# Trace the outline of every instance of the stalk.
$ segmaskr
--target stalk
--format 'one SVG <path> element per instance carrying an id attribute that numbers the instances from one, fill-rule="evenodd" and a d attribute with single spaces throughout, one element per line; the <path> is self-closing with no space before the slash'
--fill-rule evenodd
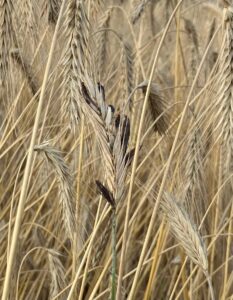
<path id="1" fill-rule="evenodd" d="M 117 231 L 116 218 L 116 208 L 114 205 L 112 208 L 112 270 L 111 275 L 112 279 L 111 288 L 111 300 L 115 300 L 116 298 L 116 269 L 117 259 L 116 242 L 116 235 Z"/>

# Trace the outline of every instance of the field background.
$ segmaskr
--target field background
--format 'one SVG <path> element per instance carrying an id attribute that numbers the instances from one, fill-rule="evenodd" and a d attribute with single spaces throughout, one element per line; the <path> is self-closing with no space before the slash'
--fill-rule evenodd
<path id="1" fill-rule="evenodd" d="M 131 299 L 206 300 L 210 299 L 233 300 L 233 226 L 232 222 L 233 212 L 233 72 L 233 1 L 167 0 L 38 0 L 0 0 L 0 293 L 2 300 L 13 299 L 29 300 L 58 299 Z M 103 87 L 105 92 L 105 103 L 103 99 Z"/>

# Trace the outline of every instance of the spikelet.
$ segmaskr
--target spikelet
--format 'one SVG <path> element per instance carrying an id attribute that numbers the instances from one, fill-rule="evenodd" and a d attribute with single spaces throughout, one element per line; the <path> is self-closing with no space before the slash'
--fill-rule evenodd
<path id="1" fill-rule="evenodd" d="M 32 2 L 31 0 L 21 0 L 19 5 L 20 17 L 20 24 L 22 32 L 29 34 L 29 33 L 32 34 L 36 29 L 34 17 L 34 14 Z M 35 32 L 34 33 L 35 35 Z"/>
<path id="2" fill-rule="evenodd" d="M 199 54 L 199 47 L 198 36 L 195 26 L 191 20 L 189 19 L 184 18 L 184 23 L 186 32 L 187 32 L 190 37 L 191 41 L 192 40 L 196 50 L 197 54 Z"/>
<path id="3" fill-rule="evenodd" d="M 46 15 L 49 23 L 56 24 L 58 18 L 59 12 L 61 5 L 62 0 L 44 0 L 42 10 L 42 15 Z"/>
<path id="4" fill-rule="evenodd" d="M 111 154 L 111 150 L 110 139 L 106 126 L 105 119 L 107 116 L 107 112 L 108 108 L 105 103 L 104 95 L 101 89 L 95 91 L 95 87 L 89 83 L 88 89 L 83 82 L 81 88 L 83 98 L 82 106 L 84 114 L 91 123 L 95 131 L 97 136 L 100 149 L 103 155 L 104 163 L 106 174 L 107 182 L 109 191 L 114 195 L 115 193 L 115 182 L 114 165 L 113 158 Z M 110 113 L 111 115 L 111 108 L 109 108 L 109 118 L 111 118 Z M 100 104 L 100 108 L 98 105 L 98 100 Z M 93 99 L 92 97 L 97 97 Z"/>
<path id="5" fill-rule="evenodd" d="M 108 27 L 109 27 L 109 25 L 111 14 L 112 9 L 108 9 L 103 15 L 100 20 L 99 23 L 99 28 L 100 32 L 98 32 L 96 41 L 97 51 L 97 69 L 99 73 L 100 78 L 104 77 L 103 76 L 105 65 L 106 59 L 106 55 L 107 49 L 106 51 L 107 41 L 107 34 L 106 30 L 103 30 Z"/>
<path id="6" fill-rule="evenodd" d="M 49 292 L 50 299 L 52 299 L 58 295 L 66 286 L 65 275 L 65 271 L 63 266 L 59 258 L 60 254 L 53 250 L 54 249 L 49 249 L 48 254 L 49 269 L 51 278 L 50 287 L 50 294 Z M 65 291 L 63 294 L 56 299 L 62 300 L 64 300 L 67 298 L 67 294 Z"/>
<path id="7" fill-rule="evenodd" d="M 162 97 L 161 92 L 158 86 L 154 83 L 152 83 L 151 86 L 148 100 L 149 106 L 149 112 L 151 116 L 153 123 L 156 119 L 157 120 L 155 124 L 154 125 L 154 130 L 160 134 L 161 135 L 165 133 L 168 127 L 169 123 L 168 113 L 167 112 L 168 104 L 164 97 Z M 145 96 L 147 89 L 148 85 L 148 81 L 143 81 L 137 88 L 142 90 Z"/>
<path id="8" fill-rule="evenodd" d="M 90 57 L 88 45 L 89 31 L 89 22 L 88 22 L 83 1 L 77 0 L 68 0 L 66 9 L 65 14 L 64 31 L 65 43 L 65 48 L 62 61 L 62 66 L 64 70 L 64 78 L 63 82 L 64 92 L 64 101 L 65 111 L 69 113 L 71 125 L 71 127 L 74 131 L 78 121 L 80 112 L 79 103 L 79 94 L 78 83 L 79 79 L 83 77 L 86 69 L 90 63 Z"/>
<path id="9" fill-rule="evenodd" d="M 13 26 L 13 22 L 12 18 L 14 9 L 12 0 L 0 0 L 0 85 L 3 84 L 3 86 L 6 82 L 8 74 L 10 61 L 10 51 L 11 47 L 15 46 L 16 41 L 15 34 Z"/>
<path id="10" fill-rule="evenodd" d="M 225 30 L 224 39 L 224 45 L 223 50 L 220 55 L 220 60 L 219 75 L 217 85 L 217 101 L 216 103 L 218 110 L 216 114 L 216 126 L 220 133 L 223 150 L 224 160 L 225 162 L 224 171 L 225 177 L 229 172 L 233 172 L 233 167 L 232 163 L 233 159 L 233 134 L 232 130 L 233 126 L 233 88 L 232 84 L 233 80 L 232 66 L 233 62 L 233 7 L 229 7 L 225 9 L 224 30 Z"/>
<path id="11" fill-rule="evenodd" d="M 96 134 L 103 157 L 106 174 L 107 183 L 109 191 L 113 196 L 113 197 L 117 203 L 122 195 L 122 186 L 124 187 L 123 181 L 124 183 L 127 168 L 129 164 L 129 152 L 127 152 L 130 134 L 130 121 L 126 115 L 114 115 L 115 109 L 112 105 L 108 105 L 105 101 L 105 94 L 103 86 L 99 84 L 95 86 L 88 78 L 85 85 L 84 81 L 81 85 L 82 96 L 82 107 L 85 115 L 91 123 Z"/>
<path id="12" fill-rule="evenodd" d="M 124 70 L 123 79 L 125 83 L 125 87 L 126 91 L 125 95 L 123 95 L 123 99 L 128 99 L 128 98 L 131 94 L 132 91 L 134 87 L 134 57 L 132 53 L 132 48 L 129 43 L 123 40 L 122 39 L 123 53 L 123 60 L 124 58 L 123 68 Z M 131 109 L 131 104 L 130 107 Z"/>
<path id="13" fill-rule="evenodd" d="M 105 101 L 105 94 L 103 86 L 99 84 L 97 86 L 93 84 L 89 78 L 86 78 L 85 84 L 83 81 L 81 88 L 82 92 L 82 107 L 84 114 L 91 124 L 95 132 L 102 155 L 106 177 L 106 186 L 99 181 L 96 181 L 97 187 L 99 191 L 110 205 L 115 209 L 121 200 L 125 190 L 125 182 L 128 168 L 133 158 L 134 150 L 128 151 L 129 140 L 130 136 L 130 123 L 129 118 L 125 115 L 115 115 L 115 110 L 112 105 L 108 105 Z M 95 248 L 95 253 L 92 260 L 94 266 L 98 265 L 110 235 L 111 224 L 111 220 L 110 218 L 102 233 L 99 237 L 97 246 Z"/>
<path id="14" fill-rule="evenodd" d="M 104 5 L 103 0 L 95 0 L 97 1 L 92 1 L 91 4 L 91 13 L 92 17 L 94 20 L 95 21 L 96 21 L 100 12 L 104 9 Z"/>
<path id="15" fill-rule="evenodd" d="M 59 185 L 60 195 L 60 204 L 64 226 L 69 237 L 72 241 L 76 226 L 75 223 L 75 195 L 73 187 L 73 180 L 70 171 L 63 158 L 60 151 L 50 146 L 48 142 L 46 142 L 34 147 L 34 151 L 39 151 L 44 153 L 49 162 L 53 167 L 55 171 Z"/>
<path id="16" fill-rule="evenodd" d="M 189 135 L 188 140 L 185 146 L 184 158 L 184 184 L 181 188 L 182 190 L 182 194 L 185 199 L 185 205 L 196 224 L 200 224 L 200 222 L 206 209 L 205 208 L 205 196 L 204 175 L 203 166 L 204 152 L 201 134 L 198 124 L 195 124 Z"/>
<path id="17" fill-rule="evenodd" d="M 27 81 L 32 93 L 32 95 L 35 95 L 39 88 L 34 78 L 32 69 L 30 65 L 24 60 L 20 53 L 18 49 L 13 49 L 11 52 L 11 56 L 15 62 L 16 62 L 27 80 Z"/>
<path id="18" fill-rule="evenodd" d="M 205 274 L 208 272 L 208 267 L 207 252 L 202 238 L 197 230 L 195 225 L 191 221 L 189 216 L 185 210 L 180 206 L 172 196 L 167 193 L 164 193 L 164 196 L 161 202 L 161 208 L 170 227 L 170 229 L 173 235 L 177 240 L 183 248 L 187 256 L 196 264 L 202 269 Z"/>
<path id="19" fill-rule="evenodd" d="M 139 3 L 134 9 L 131 15 L 131 20 L 134 25 L 140 18 L 143 13 L 146 6 L 150 1 L 151 0 L 143 0 L 139 2 Z"/>

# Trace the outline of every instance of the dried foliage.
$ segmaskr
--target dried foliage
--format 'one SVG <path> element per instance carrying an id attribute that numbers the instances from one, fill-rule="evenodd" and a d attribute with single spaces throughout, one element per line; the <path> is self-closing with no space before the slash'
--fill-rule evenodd
<path id="1" fill-rule="evenodd" d="M 92 1 L 82 0 L 0 0 L 0 248 L 0 293 L 2 300 L 21 299 L 49 299 L 86 300 L 103 299 L 130 300 L 139 299 L 230 300 L 233 294 L 232 279 L 233 266 L 232 257 L 233 207 L 232 203 L 233 171 L 233 95 L 232 91 L 233 39 L 233 1 L 204 1 L 96 0 Z"/>

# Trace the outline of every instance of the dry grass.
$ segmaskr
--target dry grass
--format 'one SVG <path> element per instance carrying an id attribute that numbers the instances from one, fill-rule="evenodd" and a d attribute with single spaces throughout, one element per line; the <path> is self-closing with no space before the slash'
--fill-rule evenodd
<path id="1" fill-rule="evenodd" d="M 92 300 L 96 299 L 129 300 L 140 299 L 233 300 L 233 247 L 232 236 L 233 228 L 232 181 L 233 163 L 233 80 L 232 76 L 233 18 L 233 1 L 149 0 L 42 0 L 0 0 L 0 9 L 0 209 L 0 293 L 2 300 L 13 299 L 65 299 Z"/>

